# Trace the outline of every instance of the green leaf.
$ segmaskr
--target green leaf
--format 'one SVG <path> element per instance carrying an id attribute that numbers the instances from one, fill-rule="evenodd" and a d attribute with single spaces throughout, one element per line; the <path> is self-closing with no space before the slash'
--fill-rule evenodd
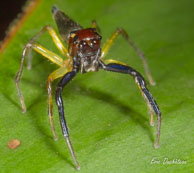
<path id="1" fill-rule="evenodd" d="M 102 71 L 95 73 L 79 74 L 64 90 L 63 96 L 66 115 L 71 139 L 79 162 L 81 166 L 81 172 L 185 172 L 191 172 L 194 168 L 194 121 L 193 117 L 194 113 L 194 67 L 194 31 L 194 24 L 193 1 L 189 0 L 170 1 L 164 0 L 130 0 L 114 1 L 116 0 L 97 1 L 82 0 L 78 1 L 66 0 L 55 0 L 48 1 L 42 0 L 23 24 L 17 33 L 9 43 L 0 56 L 0 66 L 1 70 L 0 81 L 0 136 L 0 165 L 1 172 L 76 172 L 73 161 L 61 132 L 56 104 L 54 107 L 54 121 L 59 139 L 56 143 L 52 137 L 47 112 L 47 99 L 46 82 L 48 75 L 57 67 L 33 51 L 33 61 L 32 70 L 28 71 L 25 66 L 20 84 L 28 111 L 23 115 L 21 109 L 14 82 L 14 77 L 19 68 L 23 48 L 30 39 L 41 30 L 44 25 L 50 25 L 57 29 L 51 15 L 51 7 L 55 4 L 66 13 L 85 27 L 89 27 L 91 20 L 96 19 L 101 29 L 104 42 L 117 27 L 124 27 L 136 44 L 145 52 L 151 72 L 157 83 L 154 87 L 147 85 L 162 111 L 162 122 L 160 148 L 155 150 L 153 146 L 156 134 L 156 127 L 149 126 L 149 114 L 144 101 L 134 81 L 130 76 Z M 119 37 L 107 57 L 127 63 L 145 76 L 142 64 L 139 58 L 123 39 Z M 52 51 L 58 53 L 51 39 L 47 33 L 38 40 L 40 44 Z M 21 140 L 21 145 L 13 151 L 7 147 L 7 143 L 14 138 Z M 170 161 L 176 160 L 185 161 L 183 164 L 163 162 L 166 158 Z M 53 82 L 54 89 L 57 82 Z"/>

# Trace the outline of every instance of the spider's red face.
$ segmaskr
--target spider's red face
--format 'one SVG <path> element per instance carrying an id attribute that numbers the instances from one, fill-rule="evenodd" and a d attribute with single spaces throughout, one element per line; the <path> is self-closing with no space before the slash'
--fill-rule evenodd
<path id="1" fill-rule="evenodd" d="M 95 29 L 91 28 L 89 28 L 87 29 L 79 30 L 71 33 L 70 39 L 69 42 L 69 52 L 72 57 L 76 57 L 75 56 L 79 59 L 80 65 L 81 69 L 80 67 L 81 72 L 93 71 L 97 71 L 98 65 L 98 59 L 100 56 L 101 52 L 100 46 L 101 36 L 97 33 Z"/>
<path id="2" fill-rule="evenodd" d="M 84 55 L 86 56 L 90 55 L 94 55 L 98 50 L 100 47 L 100 43 L 101 37 L 93 28 L 89 28 L 87 29 L 79 30 L 71 33 L 71 34 L 69 42 L 70 47 L 69 48 L 69 52 L 73 57 L 76 53 L 80 52 Z"/>

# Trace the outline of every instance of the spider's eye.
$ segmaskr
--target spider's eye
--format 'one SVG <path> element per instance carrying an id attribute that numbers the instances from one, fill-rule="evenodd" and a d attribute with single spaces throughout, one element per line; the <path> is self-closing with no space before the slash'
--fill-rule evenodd
<path id="1" fill-rule="evenodd" d="M 103 38 L 96 32 L 94 33 L 97 35 L 97 39 L 100 40 Z"/>
<path id="2" fill-rule="evenodd" d="M 93 41 L 92 39 L 92 43 L 95 44 L 98 42 L 94 39 Z"/>
<path id="3" fill-rule="evenodd" d="M 74 44 L 78 44 L 78 36 L 76 34 L 73 38 L 73 42 Z"/>
<path id="4" fill-rule="evenodd" d="M 84 41 L 83 44 L 84 45 L 88 44 Z"/>
<path id="5" fill-rule="evenodd" d="M 87 46 L 87 42 L 85 41 L 81 41 L 79 45 L 80 48 L 82 48 L 86 46 Z"/>
<path id="6" fill-rule="evenodd" d="M 90 46 L 92 47 L 96 46 L 97 41 L 98 40 L 94 39 L 92 41 L 91 39 Z"/>
<path id="7" fill-rule="evenodd" d="M 99 35 L 98 38 L 98 40 L 101 40 L 102 38 L 103 37 Z"/>

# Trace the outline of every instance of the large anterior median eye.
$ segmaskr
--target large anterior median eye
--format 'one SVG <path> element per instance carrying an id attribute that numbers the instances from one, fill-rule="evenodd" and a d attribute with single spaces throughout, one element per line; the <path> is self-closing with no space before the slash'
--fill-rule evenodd
<path id="1" fill-rule="evenodd" d="M 81 41 L 79 45 L 80 48 L 83 48 L 89 45 L 87 43 L 86 41 Z"/>
<path id="2" fill-rule="evenodd" d="M 97 42 L 98 41 L 94 39 L 93 41 L 92 39 L 92 43 L 95 45 Z"/>
<path id="3" fill-rule="evenodd" d="M 97 43 L 97 41 L 98 40 L 94 39 L 90 41 L 90 47 L 95 47 Z"/>

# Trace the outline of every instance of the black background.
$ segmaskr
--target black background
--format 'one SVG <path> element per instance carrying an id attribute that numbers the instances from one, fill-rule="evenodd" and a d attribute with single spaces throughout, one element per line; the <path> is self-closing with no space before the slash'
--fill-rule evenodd
<path id="1" fill-rule="evenodd" d="M 22 7 L 25 3 L 28 0 L 2 0 L 0 3 L 0 41 L 2 41 L 4 39 L 6 30 L 7 30 L 10 23 L 16 18 L 18 13 L 22 12 Z"/>

